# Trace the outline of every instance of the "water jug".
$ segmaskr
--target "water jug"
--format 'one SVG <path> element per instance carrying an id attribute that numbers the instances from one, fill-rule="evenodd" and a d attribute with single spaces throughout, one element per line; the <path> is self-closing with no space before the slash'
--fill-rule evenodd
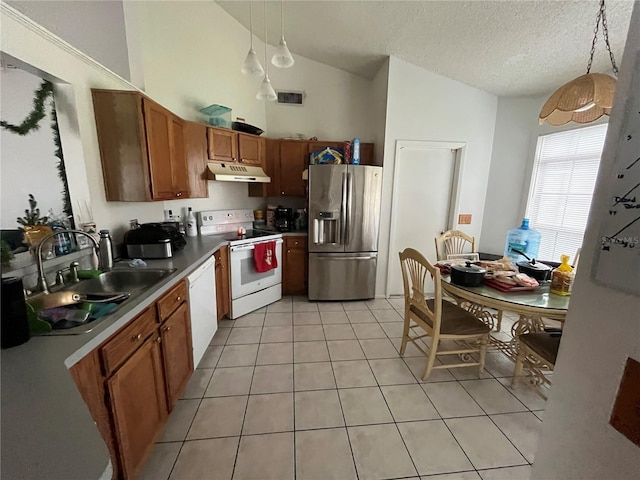
<path id="1" fill-rule="evenodd" d="M 540 242 L 541 235 L 538 231 L 534 230 L 529 227 L 529 219 L 525 218 L 519 228 L 515 228 L 508 231 L 505 247 L 504 256 L 510 259 L 513 264 L 525 258 L 517 252 L 522 252 L 530 258 L 537 258 Z"/>

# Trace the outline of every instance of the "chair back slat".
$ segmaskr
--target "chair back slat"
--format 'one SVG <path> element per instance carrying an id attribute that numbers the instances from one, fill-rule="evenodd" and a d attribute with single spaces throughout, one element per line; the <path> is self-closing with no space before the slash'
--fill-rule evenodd
<path id="1" fill-rule="evenodd" d="M 435 239 L 436 252 L 437 260 L 443 260 L 447 258 L 447 255 L 464 253 L 470 247 L 470 253 L 477 253 L 475 238 L 461 231 L 455 230 L 450 230 Z"/>
<path id="2" fill-rule="evenodd" d="M 405 319 L 409 309 L 412 305 L 416 308 L 421 311 L 430 319 L 434 334 L 439 333 L 441 322 L 442 299 L 441 280 L 441 274 L 439 269 L 430 264 L 426 258 L 416 250 L 411 248 L 408 248 L 399 253 L 402 273 L 405 296 Z M 434 287 L 434 306 L 433 310 L 429 308 L 424 293 L 427 274 L 433 279 Z"/>

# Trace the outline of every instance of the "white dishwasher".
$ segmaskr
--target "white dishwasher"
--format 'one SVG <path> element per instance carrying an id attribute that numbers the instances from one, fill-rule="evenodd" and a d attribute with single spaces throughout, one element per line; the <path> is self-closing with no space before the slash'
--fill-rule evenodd
<path id="1" fill-rule="evenodd" d="M 204 355 L 207 348 L 217 329 L 216 295 L 215 276 L 215 259 L 212 257 L 207 260 L 192 273 L 188 276 L 189 288 L 189 301 L 191 320 L 192 341 L 193 349 L 193 363 L 195 369 Z"/>

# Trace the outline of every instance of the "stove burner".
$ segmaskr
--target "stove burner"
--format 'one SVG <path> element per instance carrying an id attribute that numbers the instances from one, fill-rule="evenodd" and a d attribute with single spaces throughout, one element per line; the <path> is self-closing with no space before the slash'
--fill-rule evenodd
<path id="1" fill-rule="evenodd" d="M 229 241 L 241 240 L 245 240 L 262 237 L 267 236 L 275 235 L 279 232 L 268 232 L 253 230 L 248 230 L 245 234 L 240 236 L 236 234 L 234 235 L 229 235 L 223 238 Z"/>

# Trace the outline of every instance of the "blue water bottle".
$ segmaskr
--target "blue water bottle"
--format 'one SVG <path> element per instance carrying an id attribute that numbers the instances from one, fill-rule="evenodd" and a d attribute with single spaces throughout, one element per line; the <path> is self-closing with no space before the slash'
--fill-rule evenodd
<path id="1" fill-rule="evenodd" d="M 352 149 L 352 165 L 356 165 L 360 164 L 360 139 L 356 137 L 356 138 L 353 139 L 352 144 L 353 144 Z"/>
<path id="2" fill-rule="evenodd" d="M 541 238 L 541 234 L 529 227 L 529 219 L 525 218 L 519 228 L 515 228 L 508 231 L 505 247 L 504 256 L 508 258 L 514 264 L 525 259 L 519 252 L 523 253 L 532 259 L 537 257 Z"/>

